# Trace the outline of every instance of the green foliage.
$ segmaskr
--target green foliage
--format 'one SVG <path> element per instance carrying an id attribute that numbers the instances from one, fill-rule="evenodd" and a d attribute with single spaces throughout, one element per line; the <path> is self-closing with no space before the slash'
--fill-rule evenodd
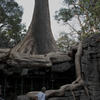
<path id="1" fill-rule="evenodd" d="M 87 37 L 90 37 L 92 35 L 90 33 L 87 33 L 83 34 L 83 36 L 77 38 L 80 40 L 80 41 Z"/>
<path id="2" fill-rule="evenodd" d="M 61 21 L 66 22 L 69 20 L 73 17 L 73 13 L 72 13 L 71 9 L 62 8 L 58 11 L 60 12 L 56 12 L 55 19 L 59 21 L 63 20 Z M 59 16 L 59 17 L 58 18 L 58 16 Z"/>
<path id="3" fill-rule="evenodd" d="M 89 33 L 94 33 L 98 31 L 100 31 L 100 12 L 99 14 L 100 10 L 100 0 L 64 0 L 63 2 L 66 7 L 64 8 L 62 8 L 58 11 L 56 11 L 55 16 L 55 18 L 58 22 L 63 21 L 63 23 L 66 23 L 76 16 L 77 16 L 77 20 L 79 21 L 79 24 L 81 28 L 80 33 L 81 31 L 81 36 L 83 36 L 83 34 L 87 33 L 91 34 Z"/>
<path id="4" fill-rule="evenodd" d="M 76 42 L 75 37 L 70 33 L 71 34 L 63 32 L 59 34 L 61 35 L 60 36 L 56 41 L 57 46 L 60 52 L 62 52 L 67 53 L 69 50 L 71 45 L 75 44 Z"/>
<path id="5" fill-rule="evenodd" d="M 23 34 L 24 36 L 26 31 L 25 28 L 26 27 L 24 23 L 23 25 L 21 22 L 22 20 L 23 8 L 17 4 L 14 0 L 0 0 L 0 40 L 4 40 L 1 38 L 5 38 L 6 40 L 4 41 L 8 40 L 7 44 L 8 43 L 10 42 L 14 44 L 11 46 L 14 46 L 19 42 L 22 40 L 23 36 Z M 9 45 L 8 46 L 9 48 Z"/>

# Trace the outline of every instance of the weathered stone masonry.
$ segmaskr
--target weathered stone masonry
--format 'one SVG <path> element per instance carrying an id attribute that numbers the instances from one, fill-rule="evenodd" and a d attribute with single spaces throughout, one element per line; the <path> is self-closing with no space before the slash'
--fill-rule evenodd
<path id="1" fill-rule="evenodd" d="M 90 99 L 91 100 L 100 100 L 100 34 L 94 34 L 96 35 L 91 35 L 91 37 L 88 37 L 86 38 L 82 41 L 83 45 L 83 54 L 81 58 L 81 70 L 82 78 L 84 82 L 86 87 L 87 87 L 89 93 Z M 74 91 L 70 92 L 72 91 L 66 91 L 64 97 L 59 97 L 51 98 L 48 100 L 76 100 L 74 99 L 79 100 L 89 100 L 88 96 L 85 89 L 83 88 L 84 89 Z"/>

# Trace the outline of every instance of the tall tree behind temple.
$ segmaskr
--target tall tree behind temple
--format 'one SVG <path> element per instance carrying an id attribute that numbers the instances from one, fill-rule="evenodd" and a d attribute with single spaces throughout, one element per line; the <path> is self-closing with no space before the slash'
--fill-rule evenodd
<path id="1" fill-rule="evenodd" d="M 61 21 L 62 20 L 64 24 L 66 24 L 70 26 L 72 28 L 73 32 L 73 33 L 77 33 L 79 35 L 84 37 L 85 35 L 89 35 L 91 33 L 99 32 L 100 30 L 100 12 L 99 14 L 100 10 L 100 0 L 64 0 L 63 2 L 66 7 L 62 8 L 58 11 L 56 12 L 55 19 L 59 21 Z M 75 29 L 77 28 L 77 24 L 78 23 L 74 23 L 74 25 L 76 24 L 76 27 L 73 27 L 71 23 L 70 25 L 70 21 L 74 18 L 76 18 L 78 22 L 81 29 L 79 30 Z"/>
<path id="2" fill-rule="evenodd" d="M 23 36 L 24 35 L 26 30 L 25 29 L 25 24 L 23 24 L 21 23 L 23 11 L 23 8 L 17 4 L 14 0 L 0 0 L 0 39 L 2 42 L 3 47 L 7 47 L 11 46 L 10 47 L 14 46 L 20 42 L 22 40 Z M 13 45 L 11 44 L 12 42 L 13 44 Z"/>
<path id="3" fill-rule="evenodd" d="M 21 42 L 16 46 L 12 49 L 15 50 L 13 51 L 20 52 L 28 54 L 45 54 L 50 52 L 54 52 L 58 51 L 55 40 L 54 39 L 51 31 L 50 20 L 49 9 L 48 4 L 48 0 L 35 0 L 35 7 L 33 16 L 32 21 L 31 23 L 28 31 L 22 42 Z"/>
<path id="4" fill-rule="evenodd" d="M 73 33 L 69 33 L 61 32 L 59 36 L 60 36 L 56 41 L 57 46 L 59 51 L 64 53 L 68 53 L 68 51 L 69 51 L 71 46 L 77 42 L 75 39 L 77 38 L 71 34 Z"/>

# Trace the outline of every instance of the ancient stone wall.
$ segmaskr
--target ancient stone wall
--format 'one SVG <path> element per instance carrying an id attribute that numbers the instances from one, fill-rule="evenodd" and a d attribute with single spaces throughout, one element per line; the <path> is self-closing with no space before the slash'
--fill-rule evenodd
<path id="1" fill-rule="evenodd" d="M 91 100 L 100 100 L 100 34 L 96 34 L 94 35 L 93 35 L 90 37 L 83 40 L 83 56 L 81 58 L 82 74 L 82 79 L 84 80 L 85 84 L 87 87 L 88 88 Z"/>
<path id="2" fill-rule="evenodd" d="M 100 100 L 100 34 L 94 34 L 96 35 L 91 35 L 91 37 L 89 37 L 85 38 L 82 42 L 83 42 L 83 54 L 81 58 L 81 64 L 82 74 L 82 78 L 84 82 L 86 87 L 87 87 L 89 93 L 90 99 L 91 100 Z M 71 91 L 66 91 L 65 95 L 63 96 L 65 97 L 58 97 L 48 99 L 50 100 L 89 100 L 89 98 L 85 89 L 81 89 L 83 90 Z"/>

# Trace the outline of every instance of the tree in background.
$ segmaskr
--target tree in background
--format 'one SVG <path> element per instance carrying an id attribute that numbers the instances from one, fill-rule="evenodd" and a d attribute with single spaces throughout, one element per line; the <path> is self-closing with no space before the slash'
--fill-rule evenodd
<path id="1" fill-rule="evenodd" d="M 23 12 L 23 8 L 17 4 L 14 0 L 0 0 L 0 40 L 4 43 L 5 47 L 12 47 L 19 43 L 22 39 L 25 34 L 26 30 L 25 28 L 25 24 L 23 24 L 21 23 L 22 19 Z M 4 40 L 6 41 L 3 41 Z"/>
<path id="2" fill-rule="evenodd" d="M 73 34 L 72 36 L 72 33 L 69 33 L 61 32 L 59 36 L 60 36 L 56 41 L 57 46 L 59 51 L 64 53 L 68 53 L 68 52 L 70 48 L 70 46 L 71 46 L 76 43 L 75 37 L 76 38 Z"/>
<path id="3" fill-rule="evenodd" d="M 60 9 L 59 11 L 56 11 L 55 19 L 59 21 L 57 22 L 63 21 L 63 23 L 69 25 L 71 28 L 73 33 L 77 33 L 79 36 L 83 37 L 87 35 L 90 35 L 91 33 L 95 33 L 99 32 L 100 22 L 100 0 L 64 0 L 63 2 L 65 7 Z M 71 23 L 70 23 L 73 18 L 78 21 L 78 26 L 77 23 L 72 22 L 74 23 L 74 25 L 76 24 L 76 27 L 73 27 Z M 77 28 L 79 25 L 80 29 L 78 28 L 77 30 Z"/>

